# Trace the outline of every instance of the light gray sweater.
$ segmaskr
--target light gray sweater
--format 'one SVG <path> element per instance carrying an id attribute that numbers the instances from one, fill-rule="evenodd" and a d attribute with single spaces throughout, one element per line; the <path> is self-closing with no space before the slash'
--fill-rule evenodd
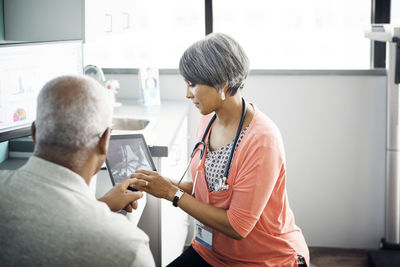
<path id="1" fill-rule="evenodd" d="M 149 248 L 147 235 L 141 230 L 129 222 L 127 218 L 122 215 L 111 212 L 106 204 L 96 200 L 81 176 L 62 166 L 49 162 L 37 157 L 31 157 L 23 167 L 16 171 L 0 171 L 0 266 L 7 266 L 154 266 L 154 261 Z"/>

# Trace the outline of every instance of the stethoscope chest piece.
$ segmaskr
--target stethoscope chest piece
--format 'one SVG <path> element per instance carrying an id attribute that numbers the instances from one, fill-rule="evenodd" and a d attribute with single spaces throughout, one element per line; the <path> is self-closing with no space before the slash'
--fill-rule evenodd
<path id="1" fill-rule="evenodd" d="M 226 183 L 226 177 L 221 178 L 223 179 L 218 180 L 218 181 L 214 188 L 216 192 L 219 192 L 221 190 L 226 191 L 224 192 L 228 191 L 229 187 L 229 184 Z"/>

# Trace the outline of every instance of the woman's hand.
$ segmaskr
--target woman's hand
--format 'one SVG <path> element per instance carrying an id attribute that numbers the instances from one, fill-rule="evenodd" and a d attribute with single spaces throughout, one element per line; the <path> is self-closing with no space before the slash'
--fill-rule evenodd
<path id="1" fill-rule="evenodd" d="M 137 200 L 143 197 L 143 192 L 135 192 L 128 190 L 128 186 L 133 186 L 133 179 L 127 179 L 116 185 L 102 197 L 98 200 L 106 203 L 109 207 L 111 211 L 118 211 L 122 209 L 126 210 L 128 212 L 132 212 L 132 209 L 137 209 Z"/>
<path id="2" fill-rule="evenodd" d="M 243 238 L 234 230 L 229 221 L 226 210 L 212 206 L 212 205 L 202 202 L 192 197 L 190 193 L 185 193 L 178 202 L 178 206 L 183 210 L 196 219 L 204 224 L 221 232 L 228 236 L 238 240 Z M 176 192 L 180 189 L 168 179 L 161 176 L 155 171 L 137 170 L 131 176 L 133 180 L 131 185 L 139 190 L 147 192 L 155 197 L 162 198 L 172 201 Z M 192 188 L 192 183 L 187 184 Z"/>
<path id="3" fill-rule="evenodd" d="M 131 173 L 131 178 L 133 178 L 133 182 L 132 186 L 138 189 L 138 190 L 147 192 L 152 195 L 158 198 L 163 198 L 167 200 L 172 201 L 176 192 L 178 191 L 178 187 L 173 184 L 170 180 L 165 178 L 154 171 L 136 170 L 132 175 Z"/>

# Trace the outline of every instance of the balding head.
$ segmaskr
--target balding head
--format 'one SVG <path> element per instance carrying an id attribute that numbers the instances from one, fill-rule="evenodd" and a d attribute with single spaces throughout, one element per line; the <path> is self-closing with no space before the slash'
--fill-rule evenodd
<path id="1" fill-rule="evenodd" d="M 39 149 L 42 146 L 57 146 L 69 150 L 74 150 L 76 151 L 92 149 L 98 142 L 100 137 L 109 126 L 111 128 L 113 107 L 110 99 L 105 88 L 92 78 L 81 76 L 62 76 L 52 80 L 45 84 L 39 95 L 37 100 L 36 131 L 36 145 Z"/>

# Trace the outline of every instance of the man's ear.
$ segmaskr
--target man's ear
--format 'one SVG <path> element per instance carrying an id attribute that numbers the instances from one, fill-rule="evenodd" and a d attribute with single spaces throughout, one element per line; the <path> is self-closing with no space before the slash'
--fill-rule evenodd
<path id="1" fill-rule="evenodd" d="M 36 144 L 36 137 L 35 133 L 36 135 L 36 130 L 35 121 L 33 121 L 31 127 L 31 132 L 33 143 Z"/>
<path id="2" fill-rule="evenodd" d="M 106 132 L 105 130 L 104 132 L 100 139 L 99 144 L 99 149 L 100 153 L 106 155 L 108 150 L 109 138 L 110 138 L 111 130 L 110 128 L 107 128 Z"/>

